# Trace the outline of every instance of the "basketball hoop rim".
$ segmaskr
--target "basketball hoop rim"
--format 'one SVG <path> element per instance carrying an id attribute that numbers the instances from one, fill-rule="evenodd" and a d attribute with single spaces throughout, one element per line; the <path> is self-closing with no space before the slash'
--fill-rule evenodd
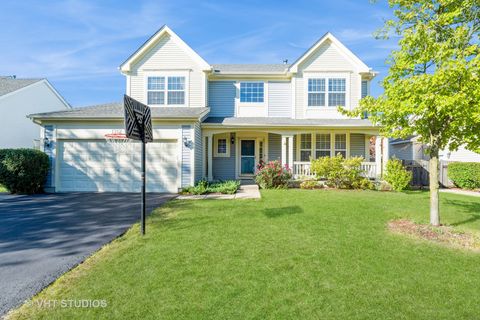
<path id="1" fill-rule="evenodd" d="M 127 134 L 117 133 L 111 133 L 109 134 L 105 134 L 104 136 L 105 138 L 114 139 L 128 139 L 126 135 Z"/>

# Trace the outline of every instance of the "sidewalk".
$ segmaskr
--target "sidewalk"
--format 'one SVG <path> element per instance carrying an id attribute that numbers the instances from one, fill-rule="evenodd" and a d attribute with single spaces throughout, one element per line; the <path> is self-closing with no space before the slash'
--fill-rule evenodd
<path id="1" fill-rule="evenodd" d="M 175 198 L 181 200 L 188 200 L 211 199 L 223 199 L 221 200 L 230 199 L 260 199 L 261 197 L 258 185 L 254 184 L 249 184 L 247 185 L 241 185 L 239 189 L 236 194 L 228 195 L 230 194 L 218 194 L 196 195 L 180 195 Z"/>
<path id="2" fill-rule="evenodd" d="M 455 189 L 440 189 L 440 192 L 450 193 L 463 195 L 480 197 L 480 192 L 474 191 L 465 190 Z"/>

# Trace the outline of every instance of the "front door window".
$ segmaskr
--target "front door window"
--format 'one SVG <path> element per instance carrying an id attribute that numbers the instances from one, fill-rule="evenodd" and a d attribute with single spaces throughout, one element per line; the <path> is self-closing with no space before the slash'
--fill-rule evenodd
<path id="1" fill-rule="evenodd" d="M 255 140 L 241 140 L 241 174 L 254 174 L 255 166 Z"/>

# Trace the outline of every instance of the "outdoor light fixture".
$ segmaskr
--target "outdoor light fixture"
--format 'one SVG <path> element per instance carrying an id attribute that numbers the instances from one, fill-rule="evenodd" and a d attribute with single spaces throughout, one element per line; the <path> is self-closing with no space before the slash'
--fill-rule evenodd
<path id="1" fill-rule="evenodd" d="M 49 148 L 51 144 L 49 139 L 48 138 L 44 138 L 44 146 L 45 148 Z"/>
<path id="2" fill-rule="evenodd" d="M 231 144 L 233 145 L 235 141 L 234 137 L 232 135 L 231 137 Z"/>

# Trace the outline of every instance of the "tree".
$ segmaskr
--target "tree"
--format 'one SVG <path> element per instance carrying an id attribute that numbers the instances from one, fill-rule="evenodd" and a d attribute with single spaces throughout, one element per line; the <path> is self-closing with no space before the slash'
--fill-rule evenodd
<path id="1" fill-rule="evenodd" d="M 430 223 L 435 226 L 440 225 L 438 190 L 438 179 L 439 151 L 447 147 L 451 150 L 456 150 L 461 144 L 472 150 L 480 150 L 480 59 L 479 54 L 480 0 L 389 0 L 390 7 L 394 9 L 394 18 L 387 21 L 377 37 L 389 37 L 392 33 L 399 36 L 398 49 L 391 52 L 387 62 L 390 71 L 381 84 L 385 91 L 378 98 L 366 97 L 360 101 L 360 106 L 352 111 L 341 110 L 351 116 L 360 116 L 366 112 L 372 121 L 381 126 L 382 133 L 389 137 L 406 137 L 410 135 L 419 135 L 419 140 L 427 145 L 427 153 L 430 157 Z"/>

